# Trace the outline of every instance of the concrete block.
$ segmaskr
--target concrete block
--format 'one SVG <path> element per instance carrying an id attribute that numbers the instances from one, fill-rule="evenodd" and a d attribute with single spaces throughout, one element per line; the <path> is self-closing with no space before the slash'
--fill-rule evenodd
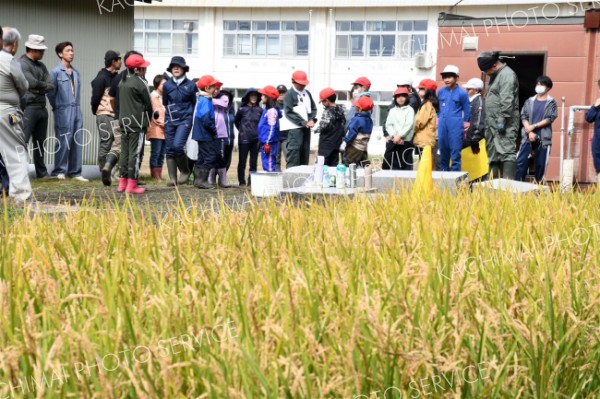
<path id="1" fill-rule="evenodd" d="M 303 186 L 305 182 L 312 173 L 314 169 L 314 165 L 304 165 L 300 166 L 297 166 L 286 169 L 283 174 L 283 189 L 290 188 L 299 187 Z"/>
<path id="2" fill-rule="evenodd" d="M 372 182 L 372 186 L 380 192 L 403 188 L 410 189 L 415 180 L 417 175 L 417 171 L 385 170 L 381 170 L 373 173 Z M 468 184 L 468 174 L 465 172 L 444 172 L 434 171 L 432 175 L 434 183 L 442 189 L 450 190 L 454 192 L 460 184 Z M 299 166 L 290 168 L 284 171 L 284 177 L 283 188 L 287 188 L 302 187 L 305 182 L 313 172 L 313 165 L 309 166 Z M 357 168 L 357 176 L 356 187 L 364 187 L 364 168 Z"/>
<path id="3" fill-rule="evenodd" d="M 416 179 L 417 171 L 383 170 L 373 173 L 373 186 L 383 191 L 398 189 L 410 189 Z M 431 174 L 435 185 L 442 189 L 455 192 L 458 187 L 464 184 L 468 183 L 468 174 L 465 172 L 445 172 L 435 171 Z"/>
<path id="4" fill-rule="evenodd" d="M 289 195 L 295 198 L 315 197 L 344 196 L 351 197 L 358 195 L 372 194 L 376 192 L 377 188 L 365 189 L 364 187 L 352 188 L 346 188 L 340 189 L 331 187 L 327 188 L 320 187 L 314 186 L 316 187 L 300 187 L 284 189 L 281 191 L 281 195 Z"/>
<path id="5" fill-rule="evenodd" d="M 496 179 L 482 182 L 474 184 L 474 188 L 478 187 L 491 190 L 492 191 L 506 191 L 516 193 L 522 193 L 535 192 L 539 193 L 544 192 L 550 192 L 550 188 L 548 186 L 540 185 L 524 182 L 517 181 L 508 179 L 500 178 L 501 179 Z"/>

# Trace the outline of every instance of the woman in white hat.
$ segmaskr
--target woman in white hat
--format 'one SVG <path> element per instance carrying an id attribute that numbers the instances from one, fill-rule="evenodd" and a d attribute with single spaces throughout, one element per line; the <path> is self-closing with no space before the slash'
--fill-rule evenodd
<path id="1" fill-rule="evenodd" d="M 468 93 L 471 109 L 471 115 L 470 126 L 463 140 L 463 148 L 466 148 L 470 146 L 474 154 L 478 154 L 480 152 L 479 143 L 482 138 L 484 138 L 485 130 L 485 113 L 484 102 L 481 94 L 484 85 L 482 80 L 478 78 L 471 78 L 463 87 Z"/>

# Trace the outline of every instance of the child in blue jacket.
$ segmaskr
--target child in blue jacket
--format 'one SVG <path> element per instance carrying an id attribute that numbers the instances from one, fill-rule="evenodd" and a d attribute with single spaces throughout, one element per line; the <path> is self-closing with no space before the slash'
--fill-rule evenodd
<path id="1" fill-rule="evenodd" d="M 219 81 L 210 75 L 206 75 L 201 77 L 197 83 L 197 86 L 200 91 L 195 108 L 192 129 L 192 139 L 198 142 L 198 157 L 194 169 L 194 186 L 201 189 L 209 189 L 215 187 L 208 182 L 209 170 L 213 168 L 217 169 L 220 168 L 220 146 L 221 142 L 218 138 L 215 123 L 215 116 L 212 98 Z"/>
<path id="2" fill-rule="evenodd" d="M 356 108 L 356 112 L 350 121 L 348 126 L 348 130 L 340 148 L 341 152 L 346 152 L 346 157 L 345 161 L 346 165 L 354 163 L 363 167 L 369 165 L 368 154 L 367 149 L 373 128 L 373 122 L 371 116 L 371 111 L 373 108 L 374 104 L 371 98 L 367 96 L 362 96 L 353 104 Z"/>
<path id="3" fill-rule="evenodd" d="M 275 172 L 276 168 L 276 157 L 278 144 L 280 139 L 279 120 L 282 116 L 282 112 L 277 106 L 276 102 L 279 96 L 278 90 L 272 86 L 266 86 L 258 91 L 261 95 L 261 101 L 265 106 L 260 119 L 258 127 L 258 134 L 263 170 L 269 172 Z"/>

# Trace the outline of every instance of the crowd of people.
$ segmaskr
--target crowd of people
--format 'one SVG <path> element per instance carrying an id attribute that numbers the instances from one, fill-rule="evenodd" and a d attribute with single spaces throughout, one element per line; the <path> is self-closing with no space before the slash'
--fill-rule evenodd
<path id="1" fill-rule="evenodd" d="M 328 87 L 319 92 L 318 102 L 324 107 L 321 118 L 317 120 L 317 101 L 307 88 L 309 81 L 305 71 L 294 71 L 290 84 L 248 89 L 235 111 L 234 92 L 213 76 L 207 74 L 195 80 L 188 77 L 189 67 L 183 57 L 173 56 L 164 74 L 153 77 L 151 91 L 145 75 L 149 64 L 140 53 L 131 50 L 122 56 L 116 51 L 105 52 L 104 66 L 92 81 L 91 109 L 95 116 L 99 136 L 98 163 L 103 182 L 107 187 L 118 177 L 117 191 L 135 194 L 145 193 L 139 175 L 146 139 L 151 142 L 150 169 L 152 178 L 162 180 L 163 165 L 166 161 L 169 187 L 191 183 L 201 189 L 228 188 L 227 172 L 231 165 L 236 129 L 239 152 L 237 175 L 240 187 L 251 185 L 251 172 L 256 172 L 259 153 L 264 172 L 281 171 L 282 159 L 288 167 L 309 164 L 311 134 L 319 134 L 318 153 L 329 167 L 341 162 L 363 166 L 369 164 L 368 144 L 373 130 L 371 83 L 367 77 L 358 77 L 351 85 L 349 110 L 337 103 L 336 90 Z M 557 102 L 549 93 L 554 83 L 547 75 L 536 79 L 535 93 L 519 111 L 519 79 L 498 52 L 481 52 L 477 58 L 478 68 L 490 78 L 486 89 L 478 77 L 471 78 L 461 87 L 458 83 L 460 72 L 458 67 L 449 64 L 440 72 L 444 86 L 438 90 L 436 81 L 426 78 L 414 86 L 410 79 L 399 80 L 382 127 L 386 142 L 383 169 L 412 170 L 413 157 L 421 154 L 425 146 L 431 146 L 435 155 L 432 168 L 444 171 L 460 171 L 462 154 L 466 151 L 488 157 L 490 176 L 524 180 L 532 157 L 536 181 L 543 182 L 552 143 L 552 123 L 557 117 Z M 72 66 L 75 53 L 72 42 L 61 42 L 54 47 L 59 63 L 49 71 L 41 61 L 47 48 L 44 37 L 32 33 L 25 44 L 25 55 L 14 59 L 21 37 L 15 28 L 0 29 L 3 50 L 0 54 L 0 174 L 3 190 L 17 201 L 24 201 L 31 197 L 27 150 L 30 140 L 33 147 L 33 161 L 37 178 L 70 178 L 86 182 L 82 174 L 82 150 L 81 73 Z M 47 99 L 54 113 L 55 163 L 51 175 L 43 162 L 48 126 Z M 592 152 L 596 169 L 600 174 L 600 127 L 596 124 Z M 600 98 L 585 116 L 590 124 L 600 119 Z M 519 130 L 522 143 L 517 151 Z"/>

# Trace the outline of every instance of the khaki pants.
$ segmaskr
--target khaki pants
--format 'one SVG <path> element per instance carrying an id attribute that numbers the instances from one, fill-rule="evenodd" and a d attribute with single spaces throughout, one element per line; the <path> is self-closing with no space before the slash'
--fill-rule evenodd
<path id="1" fill-rule="evenodd" d="M 31 195 L 32 191 L 28 174 L 28 158 L 27 151 L 23 129 L 23 115 L 22 110 L 15 108 L 0 110 L 0 151 L 6 167 L 10 182 L 9 189 L 9 196 L 18 201 L 26 201 Z M 14 125 L 10 125 L 9 118 L 11 114 L 17 115 L 18 122 Z"/>

